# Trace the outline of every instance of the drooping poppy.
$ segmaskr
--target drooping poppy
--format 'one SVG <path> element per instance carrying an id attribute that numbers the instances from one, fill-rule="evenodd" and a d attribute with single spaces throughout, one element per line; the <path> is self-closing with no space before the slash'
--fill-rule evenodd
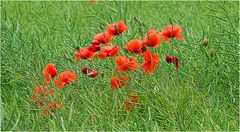
<path id="1" fill-rule="evenodd" d="M 68 70 L 67 71 L 61 72 L 58 76 L 58 77 L 54 79 L 54 85 L 58 87 L 59 88 L 61 88 L 66 84 L 75 80 L 76 78 L 76 74 Z"/>
<path id="2" fill-rule="evenodd" d="M 109 34 L 114 35 L 118 35 L 122 33 L 128 29 L 129 28 L 125 25 L 124 21 L 120 20 L 119 22 L 111 24 L 107 24 L 107 28 L 106 29 Z"/>
<path id="3" fill-rule="evenodd" d="M 89 70 L 88 72 L 88 76 L 92 78 L 95 78 L 98 74 L 98 72 L 94 70 Z"/>
<path id="4" fill-rule="evenodd" d="M 166 62 L 169 63 L 174 63 L 177 71 L 178 71 L 179 66 L 178 62 L 178 58 L 176 57 L 172 57 L 168 55 L 166 57 Z"/>
<path id="5" fill-rule="evenodd" d="M 45 78 L 43 80 L 44 83 L 46 83 L 50 82 L 50 78 L 53 78 L 56 74 L 57 73 L 56 68 L 54 65 L 55 64 L 50 63 L 48 64 L 47 64 L 45 68 L 44 68 L 42 73 L 43 73 Z"/>
<path id="6" fill-rule="evenodd" d="M 177 72 L 179 67 L 178 61 L 178 58 L 177 57 L 173 57 L 172 60 L 175 65 L 176 69 Z"/>
<path id="7" fill-rule="evenodd" d="M 86 48 L 80 48 L 80 50 L 76 50 L 74 53 L 75 59 L 74 58 L 75 63 L 78 59 L 85 59 L 92 60 L 95 54 L 96 53 L 90 50 L 89 51 L 89 47 L 84 47 Z"/>
<path id="8" fill-rule="evenodd" d="M 100 49 L 100 53 L 98 54 L 98 58 L 104 59 L 108 57 L 108 56 L 112 57 L 118 53 L 119 49 L 120 48 L 114 45 L 109 45 L 111 46 L 105 46 Z"/>
<path id="9" fill-rule="evenodd" d="M 110 79 L 111 89 L 116 89 L 125 85 L 126 82 L 127 84 L 128 80 L 127 76 L 123 75 L 117 75 L 119 76 L 115 76 Z"/>
<path id="10" fill-rule="evenodd" d="M 83 74 L 87 74 L 89 70 L 90 69 L 86 66 L 82 68 L 82 72 Z"/>
<path id="11" fill-rule="evenodd" d="M 106 43 L 106 44 L 110 42 L 113 36 L 114 35 L 107 33 L 109 32 L 103 32 L 101 33 L 100 33 L 96 35 L 95 36 L 92 42 L 92 45 L 98 45 L 102 43 Z"/>
<path id="12" fill-rule="evenodd" d="M 129 52 L 133 53 L 140 54 L 141 51 L 143 47 L 142 42 L 142 41 L 137 39 L 133 39 L 133 40 L 128 41 L 124 47 L 124 49 L 128 51 Z"/>
<path id="13" fill-rule="evenodd" d="M 144 62 L 142 66 L 144 72 L 147 74 L 153 73 L 158 64 L 159 60 L 159 56 L 155 54 L 153 54 L 149 51 L 147 51 L 143 53 Z"/>
<path id="14" fill-rule="evenodd" d="M 158 47 L 158 45 L 159 45 L 161 41 L 160 42 L 161 38 L 161 34 L 158 33 L 153 29 L 149 30 L 143 37 L 143 42 L 145 46 L 149 47 L 153 47 L 154 48 Z"/>
<path id="15" fill-rule="evenodd" d="M 168 25 L 164 27 L 161 33 L 161 35 L 164 39 L 164 42 L 167 43 L 168 43 L 170 38 L 176 38 L 180 40 L 182 40 L 183 37 L 182 34 L 179 34 L 182 32 L 182 28 L 180 26 L 176 25 Z"/>
<path id="16" fill-rule="evenodd" d="M 168 63 L 172 63 L 172 57 L 168 55 L 167 57 L 166 55 L 166 62 Z"/>
<path id="17" fill-rule="evenodd" d="M 88 67 L 86 66 L 82 68 L 82 73 L 87 74 L 89 77 L 94 78 L 98 75 L 98 72 L 94 70 L 92 70 Z"/>
<path id="18" fill-rule="evenodd" d="M 137 58 L 135 57 L 133 57 L 130 59 L 125 56 L 119 56 L 115 58 L 115 61 L 118 66 L 116 70 L 117 71 L 124 72 L 122 71 L 132 70 L 136 70 L 138 69 Z"/>

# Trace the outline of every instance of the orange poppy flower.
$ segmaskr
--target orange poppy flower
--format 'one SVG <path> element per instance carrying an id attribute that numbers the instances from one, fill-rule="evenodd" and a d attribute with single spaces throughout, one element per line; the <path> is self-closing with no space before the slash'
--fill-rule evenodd
<path id="1" fill-rule="evenodd" d="M 92 60 L 95 54 L 96 53 L 90 50 L 89 51 L 89 47 L 84 47 L 86 48 L 79 48 L 81 49 L 74 52 L 75 60 L 74 58 L 75 63 L 78 59 L 85 59 Z"/>
<path id="2" fill-rule="evenodd" d="M 152 47 L 155 48 L 159 46 L 157 45 L 159 45 L 161 41 L 160 42 L 161 38 L 161 35 L 158 33 L 153 29 L 149 30 L 143 37 L 143 43 L 146 44 L 144 45 L 148 47 Z"/>
<path id="3" fill-rule="evenodd" d="M 50 63 L 49 64 L 48 63 L 44 69 L 43 68 L 43 73 L 45 78 L 43 80 L 44 83 L 46 83 L 50 82 L 50 77 L 53 78 L 56 74 L 57 72 L 55 67 L 54 64 Z"/>
<path id="4" fill-rule="evenodd" d="M 182 32 L 182 28 L 180 26 L 176 25 L 168 25 L 164 27 L 161 33 L 162 37 L 164 38 L 164 42 L 167 43 L 168 43 L 170 38 L 176 38 L 180 40 L 182 40 L 183 37 L 182 34 L 179 34 Z"/>
<path id="5" fill-rule="evenodd" d="M 123 75 L 117 75 L 119 76 L 115 76 L 110 79 L 111 87 L 111 89 L 116 89 L 125 85 L 126 82 L 127 84 L 128 80 L 127 76 Z"/>
<path id="6" fill-rule="evenodd" d="M 120 20 L 119 22 L 111 24 L 107 24 L 107 28 L 106 29 L 109 34 L 114 35 L 118 35 L 122 33 L 129 28 L 125 25 L 124 21 Z"/>
<path id="7" fill-rule="evenodd" d="M 114 35 L 107 33 L 109 32 L 103 32 L 101 33 L 100 33 L 96 35 L 95 36 L 92 42 L 92 45 L 98 45 L 102 43 L 106 43 L 106 44 L 110 42 L 113 36 Z"/>
<path id="8" fill-rule="evenodd" d="M 66 84 L 75 80 L 76 78 L 76 74 L 68 70 L 67 71 L 61 72 L 58 76 L 58 77 L 54 79 L 54 85 L 58 87 L 59 88 L 61 88 Z"/>
<path id="9" fill-rule="evenodd" d="M 136 70 L 138 69 L 137 58 L 135 57 L 133 57 L 130 59 L 125 56 L 119 56 L 115 58 L 115 61 L 118 66 L 116 70 L 117 71 L 124 72 L 122 71 L 132 70 Z"/>
<path id="10" fill-rule="evenodd" d="M 159 56 L 155 54 L 151 55 L 153 54 L 149 51 L 143 53 L 144 61 L 143 66 L 142 64 L 143 71 L 147 74 L 153 73 L 153 72 L 157 66 L 159 61 Z"/>
<path id="11" fill-rule="evenodd" d="M 112 57 L 118 53 L 119 49 L 120 48 L 114 45 L 110 45 L 112 46 L 106 46 L 102 47 L 99 54 L 98 53 L 98 58 L 104 59 L 108 57 L 108 56 Z"/>
<path id="12" fill-rule="evenodd" d="M 140 54 L 141 51 L 143 47 L 142 45 L 142 41 L 137 39 L 133 39 L 133 40 L 128 41 L 124 47 L 124 49 L 132 53 Z"/>

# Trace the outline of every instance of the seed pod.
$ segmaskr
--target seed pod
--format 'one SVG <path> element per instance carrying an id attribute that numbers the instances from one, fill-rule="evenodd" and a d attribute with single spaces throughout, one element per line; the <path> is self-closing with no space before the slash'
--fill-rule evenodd
<path id="1" fill-rule="evenodd" d="M 212 58 L 215 54 L 215 50 L 212 48 L 211 48 L 209 53 Z"/>
<path id="2" fill-rule="evenodd" d="M 207 46 L 209 42 L 209 40 L 208 39 L 204 39 L 202 43 L 204 46 Z"/>

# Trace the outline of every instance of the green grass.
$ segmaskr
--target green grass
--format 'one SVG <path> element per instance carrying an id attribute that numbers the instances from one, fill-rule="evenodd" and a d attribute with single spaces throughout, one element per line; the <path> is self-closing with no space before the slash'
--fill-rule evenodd
<path id="1" fill-rule="evenodd" d="M 117 131 L 138 130 L 227 130 L 225 131 L 239 130 L 239 10 L 239 2 L 170 2 L 166 1 L 152 2 L 106 2 L 100 1 L 95 4 L 88 2 L 2 2 L 1 1 L 1 130 L 5 131 L 16 130 L 27 130 L 31 131 L 44 130 L 112 130 Z M 107 23 L 115 22 L 122 19 L 130 29 L 120 36 L 114 38 L 112 42 L 122 47 L 129 39 L 140 38 L 149 29 L 155 29 L 159 31 L 171 22 L 183 26 L 184 41 L 172 40 L 169 45 L 163 43 L 156 49 L 150 49 L 161 56 L 158 67 L 152 75 L 144 75 L 141 70 L 125 73 L 130 76 L 130 81 L 123 87 L 115 91 L 110 90 L 109 79 L 114 76 L 113 71 L 116 67 L 113 59 L 101 60 L 96 58 L 92 61 L 81 60 L 75 63 L 68 61 L 74 59 L 73 53 L 76 46 L 83 47 L 89 45 L 95 34 L 104 31 Z M 35 107 L 31 98 L 33 85 L 41 85 L 42 76 L 42 70 L 48 62 L 54 63 L 58 72 L 69 69 L 77 73 L 77 80 L 62 89 L 57 89 L 57 95 L 53 96 L 66 105 L 51 116 L 39 115 L 39 108 Z M 131 90 L 137 90 L 140 99 L 139 108 L 129 112 L 124 110 L 121 106 L 124 101 L 128 97 Z M 106 73 L 106 78 L 89 78 L 81 73 L 81 68 L 86 64 L 102 73 Z M 179 56 L 179 72 L 176 72 L 174 66 L 165 62 L 165 57 L 169 54 Z M 138 17 L 145 25 L 140 31 L 134 17 Z M 206 48 L 201 43 L 205 38 L 209 38 L 209 44 Z M 215 57 L 210 57 L 209 52 L 211 48 L 215 49 Z M 127 54 L 122 50 L 118 55 Z"/>

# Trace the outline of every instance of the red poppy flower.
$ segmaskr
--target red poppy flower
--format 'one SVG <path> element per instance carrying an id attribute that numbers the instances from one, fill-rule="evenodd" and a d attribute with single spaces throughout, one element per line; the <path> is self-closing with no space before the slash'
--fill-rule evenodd
<path id="1" fill-rule="evenodd" d="M 132 53 L 134 53 L 139 54 L 141 51 L 143 47 L 142 45 L 142 41 L 137 39 L 133 39 L 133 40 L 128 41 L 124 47 L 124 49 Z"/>
<path id="2" fill-rule="evenodd" d="M 117 71 L 124 72 L 122 71 L 132 70 L 136 70 L 138 69 L 137 58 L 135 57 L 133 57 L 130 59 L 125 56 L 119 56 L 115 58 L 115 61 L 118 66 L 116 70 Z"/>
<path id="3" fill-rule="evenodd" d="M 107 28 L 106 29 L 108 33 L 114 35 L 118 35 L 122 33 L 129 28 L 125 25 L 124 21 L 120 20 L 119 22 L 112 24 L 107 24 Z"/>
<path id="4" fill-rule="evenodd" d="M 98 45 L 102 43 L 106 43 L 110 42 L 113 36 L 114 35 L 107 33 L 109 32 L 104 32 L 100 33 L 96 35 L 95 36 L 92 42 L 92 45 Z"/>
<path id="5" fill-rule="evenodd" d="M 148 31 L 143 37 L 143 42 L 147 47 L 151 47 L 155 48 L 159 46 L 157 45 L 159 45 L 161 41 L 160 42 L 161 38 L 161 35 L 154 30 L 152 29 Z"/>
<path id="6" fill-rule="evenodd" d="M 99 46 L 101 45 L 92 45 L 85 48 L 89 48 L 87 49 L 93 52 L 99 51 L 101 47 Z"/>
<path id="7" fill-rule="evenodd" d="M 130 101 L 133 103 L 138 103 L 139 101 L 138 97 L 137 96 L 137 92 L 133 91 L 132 91 L 130 95 Z"/>
<path id="8" fill-rule="evenodd" d="M 84 47 L 86 48 L 79 48 L 81 49 L 74 52 L 75 60 L 74 58 L 75 63 L 78 59 L 85 59 L 92 60 L 95 54 L 96 53 L 90 50 L 89 51 L 89 47 Z"/>
<path id="9" fill-rule="evenodd" d="M 118 53 L 119 49 L 120 48 L 114 45 L 110 45 L 112 46 L 106 46 L 102 47 L 99 54 L 98 53 L 98 58 L 104 59 L 108 57 L 106 56 L 108 56 L 112 57 Z"/>
<path id="10" fill-rule="evenodd" d="M 159 56 L 155 54 L 153 54 L 149 51 L 147 51 L 143 53 L 144 61 L 143 65 L 142 68 L 143 66 L 143 71 L 147 74 L 153 73 L 153 72 L 157 66 L 159 61 Z"/>
<path id="11" fill-rule="evenodd" d="M 50 77 L 53 78 L 56 74 L 57 72 L 55 67 L 54 64 L 48 63 L 50 64 L 47 64 L 43 71 L 43 72 L 45 79 L 44 77 L 43 82 L 47 82 L 46 83 L 50 82 Z"/>
<path id="12" fill-rule="evenodd" d="M 182 34 L 179 34 L 182 32 L 182 28 L 180 26 L 176 25 L 168 25 L 164 27 L 161 33 L 162 37 L 164 38 L 164 42 L 167 43 L 168 43 L 170 38 L 176 38 L 180 40 L 182 40 L 183 37 Z"/>
<path id="13" fill-rule="evenodd" d="M 117 75 L 119 76 L 115 76 L 110 79 L 111 87 L 111 89 L 116 89 L 125 85 L 126 82 L 127 84 L 128 80 L 127 76 L 123 75 Z"/>
<path id="14" fill-rule="evenodd" d="M 59 88 L 61 88 L 66 84 L 75 80 L 76 78 L 76 74 L 68 70 L 67 71 L 61 72 L 55 80 L 54 78 L 54 85 L 58 87 Z"/>

